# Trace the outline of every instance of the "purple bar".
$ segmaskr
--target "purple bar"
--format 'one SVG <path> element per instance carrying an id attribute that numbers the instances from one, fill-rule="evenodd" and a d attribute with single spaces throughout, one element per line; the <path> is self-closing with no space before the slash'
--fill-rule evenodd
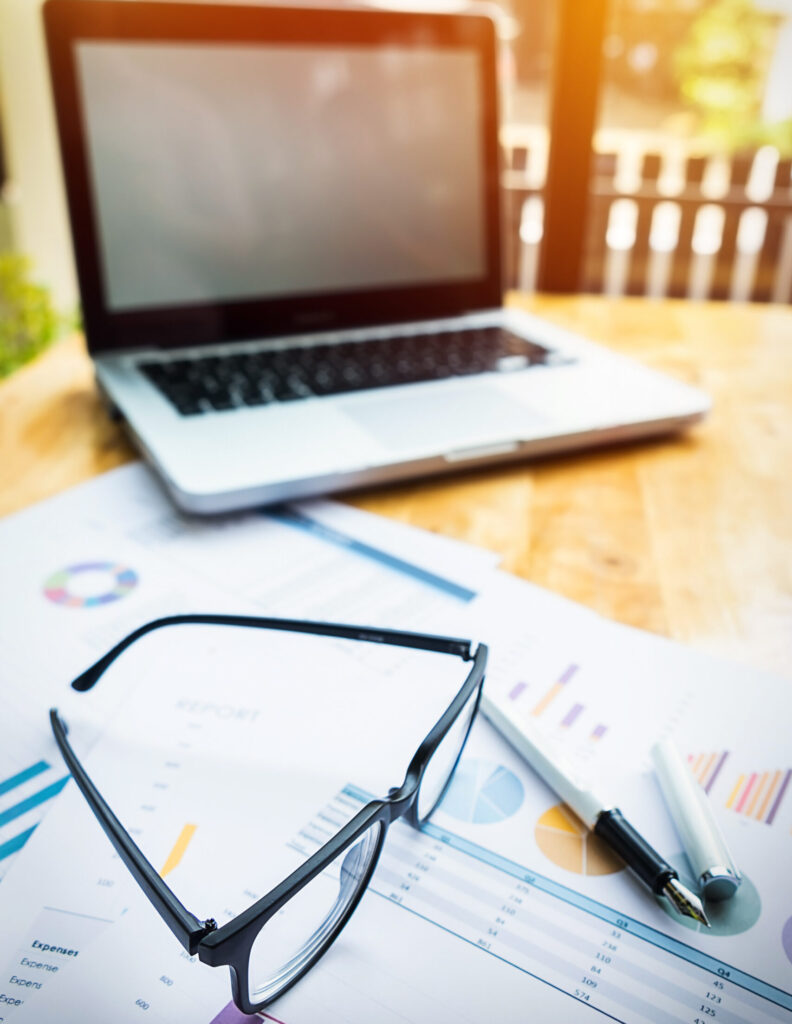
<path id="1" fill-rule="evenodd" d="M 766 819 L 766 824 L 771 825 L 779 808 L 792 775 L 792 769 L 788 769 L 786 773 L 776 798 Z"/>
<path id="2" fill-rule="evenodd" d="M 245 1024 L 252 1021 L 260 1021 L 261 1017 L 247 1015 L 237 1008 L 235 1004 L 231 1001 L 211 1022 L 211 1024 Z"/>
<path id="3" fill-rule="evenodd" d="M 600 739 L 604 736 L 607 731 L 607 726 L 603 724 L 598 724 L 595 728 L 592 733 L 592 738 Z"/>
<path id="4" fill-rule="evenodd" d="M 709 794 L 726 760 L 729 755 L 728 751 L 722 753 L 709 779 L 704 787 L 705 793 Z"/>
<path id="5" fill-rule="evenodd" d="M 258 1014 L 252 1015 L 245 1014 L 237 1008 L 233 1002 L 227 1005 L 209 1024 L 249 1024 L 249 1022 L 255 1022 L 268 1021 L 274 1024 L 283 1024 L 283 1022 L 263 1011 Z"/>
<path id="6" fill-rule="evenodd" d="M 584 709 L 584 705 L 577 703 L 568 712 L 560 724 L 564 727 L 570 727 Z"/>
<path id="7" fill-rule="evenodd" d="M 527 684 L 524 682 L 518 682 L 509 693 L 509 700 L 516 700 L 524 691 L 527 687 Z"/>
<path id="8" fill-rule="evenodd" d="M 565 671 L 558 680 L 558 684 L 566 684 L 574 675 L 578 670 L 578 666 L 572 663 Z"/>

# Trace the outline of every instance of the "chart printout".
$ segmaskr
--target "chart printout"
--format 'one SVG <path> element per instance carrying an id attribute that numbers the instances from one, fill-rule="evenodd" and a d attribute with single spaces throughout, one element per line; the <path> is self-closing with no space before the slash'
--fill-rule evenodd
<path id="1" fill-rule="evenodd" d="M 112 472 L 0 522 L 0 548 L 3 552 L 0 687 L 0 719 L 15 723 L 0 747 L 0 881 L 62 789 L 66 776 L 49 727 L 46 710 L 55 703 L 65 711 L 74 704 L 82 719 L 91 718 L 98 732 L 119 696 L 106 686 L 76 697 L 67 683 L 122 637 L 151 618 L 188 611 L 227 611 L 399 625 L 441 631 L 450 614 L 474 598 L 474 587 L 495 562 L 491 554 L 325 501 L 201 522 L 181 515 L 170 505 L 147 469 L 138 463 Z"/>
<path id="2" fill-rule="evenodd" d="M 647 747 L 661 735 L 672 735 L 708 794 L 746 880 L 737 898 L 712 914 L 716 926 L 707 933 L 667 914 L 592 838 L 482 719 L 478 721 L 447 798 L 423 833 L 394 825 L 370 890 L 336 946 L 303 983 L 273 1006 L 269 1018 L 286 1024 L 454 1021 L 594 1020 L 756 1023 L 792 1020 L 792 891 L 783 871 L 792 843 L 792 793 L 783 683 L 604 621 L 577 606 L 491 570 L 491 562 L 454 558 L 425 542 L 418 560 L 394 532 L 379 539 L 374 521 L 354 522 L 328 504 L 286 512 L 279 524 L 249 514 L 239 529 L 190 523 L 172 512 L 140 468 L 103 493 L 101 528 L 107 541 L 103 552 L 80 551 L 32 574 L 38 585 L 73 596 L 104 595 L 129 583 L 123 568 L 141 569 L 138 585 L 92 609 L 99 616 L 85 634 L 96 647 L 122 626 L 121 611 L 148 594 L 163 608 L 170 603 L 144 586 L 147 572 L 231 602 L 233 593 L 274 614 L 325 614 L 333 605 L 333 579 L 339 580 L 338 618 L 362 619 L 478 636 L 492 644 L 488 691 L 562 744 L 587 771 L 612 784 L 621 807 L 685 875 L 686 861 L 648 769 Z M 66 786 L 0 887 L 1 918 L 16 924 L 0 933 L 0 1021 L 147 1021 L 237 1024 L 243 1019 L 230 1004 L 228 978 L 184 955 L 119 864 L 80 797 Z M 323 736 L 317 731 L 317 762 L 302 775 L 289 772 L 288 804 L 265 803 L 267 835 L 255 830 L 215 790 L 201 769 L 182 771 L 190 746 L 165 753 L 156 736 L 190 745 L 210 723 L 219 749 L 236 751 L 239 760 L 222 768 L 252 807 L 263 797 L 244 788 L 255 743 L 229 739 L 229 730 L 254 732 L 261 719 L 249 698 L 230 719 L 218 717 L 217 701 L 176 700 L 157 709 L 155 735 L 142 773 L 120 771 L 119 750 L 135 762 L 135 748 L 101 740 L 88 761 L 93 771 L 116 778 L 112 790 L 157 867 L 194 911 L 229 918 L 266 890 L 269 873 L 295 866 L 377 789 L 376 772 L 320 773 Z M 16 806 L 63 779 L 55 753 L 44 770 L 24 743 L 6 796 Z M 239 858 L 228 890 L 206 888 L 231 851 Z M 102 577 L 86 569 L 52 581 L 53 571 L 103 557 Z M 49 612 L 88 616 L 92 610 L 37 595 Z M 324 586 L 311 587 L 311 566 L 323 568 Z M 134 724 L 134 704 L 125 706 L 123 725 Z M 104 627 L 99 617 L 112 611 L 118 620 Z"/>
<path id="3" fill-rule="evenodd" d="M 791 825 L 783 799 L 772 825 L 723 806 L 718 814 L 746 878 L 739 896 L 716 917 L 712 934 L 692 929 L 665 913 L 579 826 L 481 719 L 445 801 L 423 833 L 394 825 L 369 894 L 330 954 L 301 984 L 273 1007 L 269 1018 L 289 1024 L 307 1024 L 318 1019 L 361 1022 L 427 1021 L 524 1020 L 527 1004 L 538 1021 L 590 1019 L 595 1011 L 624 1022 L 715 1021 L 746 1024 L 792 1020 L 789 944 L 789 891 L 779 869 Z M 6 1020 L 84 1020 L 86 1002 L 99 1019 L 219 1022 L 238 1020 L 228 1002 L 227 978 L 184 955 L 115 859 L 79 797 L 70 788 L 32 841 L 2 897 L 2 912 L 21 926 L 0 941 L 5 970 L 0 987 L 18 1006 L 5 1007 Z M 343 780 L 310 814 L 311 797 L 294 772 L 288 808 L 266 807 L 267 835 L 248 834 L 196 768 L 183 773 L 167 754 L 139 778 L 121 769 L 118 741 L 98 745 L 90 764 L 101 777 L 121 773 L 111 787 L 120 806 L 133 808 L 137 836 L 181 897 L 199 913 L 230 917 L 261 894 L 266 869 L 295 867 L 368 798 L 371 790 Z M 666 852 L 678 849 L 652 780 L 638 771 L 619 796 L 629 814 Z M 158 708 L 153 745 L 168 736 L 184 759 L 207 723 L 195 704 Z M 738 767 L 745 759 L 782 757 L 785 745 L 772 742 L 772 729 L 754 750 L 722 721 L 713 723 L 712 743 L 720 730 Z M 206 888 L 213 867 L 228 860 L 222 843 L 234 833 L 235 880 L 211 899 Z M 244 755 L 245 744 L 228 736 L 253 724 L 241 714 L 212 724 L 217 745 Z M 758 714 L 781 715 L 784 692 L 753 678 Z M 575 656 L 580 678 L 597 649 L 582 617 L 575 622 Z M 146 809 L 154 784 L 168 777 L 167 815 Z M 527 681 L 540 696 L 554 684 L 551 674 Z M 705 658 L 691 659 L 698 674 L 722 667 Z M 606 717 L 614 732 L 625 726 L 613 706 Z M 125 707 L 124 727 L 133 727 L 135 708 Z M 624 636 L 627 653 L 635 665 L 639 655 Z M 318 774 L 325 753 L 319 748 L 314 768 Z M 277 821 L 282 825 L 277 846 L 272 841 Z M 682 668 L 668 659 L 659 669 Z M 41 942 L 66 952 L 42 951 Z M 604 643 L 613 664 L 614 644 Z M 659 659 L 654 647 L 644 656 Z"/>

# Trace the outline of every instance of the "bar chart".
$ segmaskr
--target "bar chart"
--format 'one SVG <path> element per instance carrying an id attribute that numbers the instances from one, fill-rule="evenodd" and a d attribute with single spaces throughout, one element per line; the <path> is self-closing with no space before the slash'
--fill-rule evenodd
<path id="1" fill-rule="evenodd" d="M 786 795 L 792 775 L 792 769 L 778 770 L 744 773 L 740 774 L 735 782 L 726 802 L 726 808 L 746 817 L 772 826 Z"/>
<path id="2" fill-rule="evenodd" d="M 689 754 L 687 758 L 688 763 L 695 777 L 709 796 L 729 756 L 729 751 L 720 751 L 695 754 Z"/>
<path id="3" fill-rule="evenodd" d="M 549 683 L 541 675 L 533 679 L 524 678 L 508 683 L 504 704 L 512 715 L 527 722 L 540 721 L 543 728 L 557 730 L 560 735 L 572 734 L 576 740 L 592 749 L 605 738 L 609 730 L 608 724 L 599 720 L 581 696 L 585 688 L 585 672 L 580 664 L 570 663 L 556 668 Z M 497 677 L 494 686 L 490 685 L 489 692 L 498 691 Z"/>
<path id="4" fill-rule="evenodd" d="M 0 782 L 0 880 L 4 877 L 13 855 L 20 851 L 33 833 L 50 802 L 62 791 L 69 777 L 57 774 L 46 760 L 39 760 Z"/>
<path id="5" fill-rule="evenodd" d="M 532 709 L 530 713 L 532 717 L 538 718 L 545 714 L 564 690 L 567 685 L 573 678 L 578 671 L 579 665 L 571 664 L 560 674 L 558 678 L 542 696 Z M 577 705 L 581 711 L 583 705 Z"/>

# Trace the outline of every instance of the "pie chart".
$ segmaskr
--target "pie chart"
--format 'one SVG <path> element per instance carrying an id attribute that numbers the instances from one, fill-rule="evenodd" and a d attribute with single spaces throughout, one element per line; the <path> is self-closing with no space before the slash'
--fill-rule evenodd
<path id="1" fill-rule="evenodd" d="M 509 818 L 519 810 L 523 803 L 524 793 L 522 784 L 515 774 L 503 766 L 496 763 L 483 760 L 471 759 L 461 763 L 455 773 L 450 787 L 441 805 L 442 810 L 458 820 L 474 824 L 493 824 Z"/>
<path id="2" fill-rule="evenodd" d="M 594 876 L 614 873 L 624 869 L 624 863 L 597 837 L 590 832 L 578 817 L 566 805 L 560 804 L 552 807 L 543 813 L 537 821 L 534 834 L 537 844 L 544 855 L 558 867 L 574 873 Z"/>
<path id="3" fill-rule="evenodd" d="M 791 964 L 792 962 L 792 918 L 789 918 L 785 924 L 782 933 L 782 943 L 784 951 Z"/>
<path id="4" fill-rule="evenodd" d="M 658 903 L 667 914 L 684 927 L 708 936 L 730 936 L 739 934 L 748 930 L 756 924 L 761 914 L 761 901 L 758 891 L 750 878 L 743 873 L 741 883 L 735 895 L 730 899 L 717 902 L 707 901 L 705 907 L 710 923 L 709 928 L 702 924 L 679 914 L 663 899 L 658 898 Z M 695 891 L 696 885 L 687 857 L 680 853 L 669 857 L 670 863 L 677 868 L 681 881 Z M 792 949 L 792 931 L 787 938 Z M 785 951 L 789 957 L 789 949 L 785 947 Z M 785 937 L 782 933 L 782 944 Z"/>

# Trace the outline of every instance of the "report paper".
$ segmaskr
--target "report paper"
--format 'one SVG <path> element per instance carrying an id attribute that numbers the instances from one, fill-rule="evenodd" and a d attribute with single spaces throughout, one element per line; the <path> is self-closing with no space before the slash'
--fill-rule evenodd
<path id="1" fill-rule="evenodd" d="M 238 530 L 183 521 L 158 499 L 146 475 L 135 473 L 108 538 L 137 545 L 173 579 L 194 579 L 198 562 L 203 584 L 273 613 L 280 592 L 317 609 L 315 617 L 353 618 L 480 638 L 492 647 L 486 692 L 540 728 L 615 796 L 625 814 L 686 875 L 682 849 L 648 768 L 647 749 L 661 735 L 672 735 L 708 794 L 745 880 L 737 897 L 714 912 L 711 933 L 676 918 L 648 895 L 579 823 L 480 716 L 444 802 L 421 834 L 399 823 L 392 827 L 369 892 L 326 959 L 261 1017 L 283 1024 L 504 1021 L 678 1021 L 747 1024 L 792 1021 L 792 890 L 787 871 L 792 829 L 792 752 L 787 736 L 788 682 L 726 663 L 613 623 L 531 585 L 492 571 L 492 561 L 454 557 L 442 541 L 433 561 L 426 536 L 420 563 L 387 523 L 379 540 L 374 519 L 359 534 L 344 513 L 308 516 L 328 529 L 282 521 L 271 528 L 273 576 L 266 579 L 265 532 L 255 518 Z M 186 956 L 119 863 L 81 797 L 68 785 L 0 886 L 0 1019 L 32 1022 L 101 1020 L 240 1024 L 226 975 Z M 323 738 L 317 731 L 317 761 L 287 774 L 289 800 L 265 802 L 269 833 L 265 841 L 244 816 L 232 811 L 200 773 L 169 768 L 155 741 L 144 759 L 131 741 L 134 718 L 147 710 L 133 695 L 92 751 L 88 765 L 105 779 L 155 863 L 196 913 L 232 916 L 258 896 L 273 874 L 303 860 L 374 794 L 402 755 L 397 742 L 370 763 L 363 748 L 324 777 L 319 770 Z M 203 717 L 177 700 L 158 708 L 156 736 L 187 743 Z M 245 806 L 256 802 L 244 785 L 245 765 L 257 760 L 254 746 L 227 740 L 245 719 L 218 724 L 219 749 L 234 749 Z M 278 557 L 287 537 L 310 540 L 310 552 L 298 566 Z M 151 802 L 152 765 L 173 773 L 165 804 Z M 236 859 L 231 875 L 214 871 L 228 848 Z M 326 586 L 311 587 L 311 568 L 322 565 Z M 145 768 L 119 772 L 118 752 Z"/>
<path id="2" fill-rule="evenodd" d="M 74 695 L 68 683 L 126 634 L 152 618 L 189 611 L 246 613 L 387 625 L 441 632 L 461 607 L 469 603 L 497 560 L 494 554 L 323 500 L 207 520 L 184 516 L 171 505 L 148 469 L 140 462 L 113 471 L 0 521 L 0 650 L 0 721 L 13 724 L 0 747 L 0 880 L 62 788 L 66 777 L 50 731 L 46 712 L 52 704 L 95 725 L 94 737 L 123 695 L 109 686 L 98 687 L 89 694 Z"/>

